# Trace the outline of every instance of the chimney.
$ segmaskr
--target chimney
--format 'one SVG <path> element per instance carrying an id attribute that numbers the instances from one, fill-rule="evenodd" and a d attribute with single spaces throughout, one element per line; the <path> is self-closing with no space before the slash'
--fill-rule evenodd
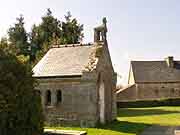
<path id="1" fill-rule="evenodd" d="M 165 58 L 166 63 L 169 68 L 173 68 L 174 67 L 174 63 L 173 56 L 167 56 L 169 57 Z"/>

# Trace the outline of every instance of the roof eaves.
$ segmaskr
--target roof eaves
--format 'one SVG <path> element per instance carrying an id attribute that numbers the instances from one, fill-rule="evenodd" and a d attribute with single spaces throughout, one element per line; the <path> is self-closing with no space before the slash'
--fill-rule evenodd
<path id="1" fill-rule="evenodd" d="M 57 76 L 32 76 L 35 78 L 39 79 L 43 79 L 56 78 L 79 78 L 83 76 L 81 75 L 59 75 Z"/>

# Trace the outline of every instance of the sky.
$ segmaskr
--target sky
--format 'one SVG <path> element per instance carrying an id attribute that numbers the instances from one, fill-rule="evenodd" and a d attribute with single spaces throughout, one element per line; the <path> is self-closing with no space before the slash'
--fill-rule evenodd
<path id="1" fill-rule="evenodd" d="M 174 56 L 174 59 L 180 59 L 179 50 L 180 52 L 180 1 L 178 0 L 2 0 L 0 6 L 0 37 L 6 36 L 8 28 L 15 23 L 16 18 L 21 14 L 23 14 L 25 18 L 25 26 L 27 31 L 29 32 L 33 23 L 37 24 L 41 22 L 41 18 L 45 13 L 47 8 L 51 8 L 53 15 L 61 20 L 63 19 L 66 12 L 70 11 L 73 17 L 76 17 L 81 24 L 84 24 L 84 42 L 93 42 L 93 28 L 101 24 L 103 16 L 107 18 L 108 33 L 108 42 L 111 56 L 113 64 L 115 70 L 118 74 L 118 84 L 126 85 L 127 83 L 128 73 L 130 65 L 130 60 L 164 60 L 165 57 L 170 56 Z"/>

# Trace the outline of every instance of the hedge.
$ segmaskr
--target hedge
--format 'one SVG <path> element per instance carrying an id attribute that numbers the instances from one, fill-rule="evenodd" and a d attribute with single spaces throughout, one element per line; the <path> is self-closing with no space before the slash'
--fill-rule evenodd
<path id="1" fill-rule="evenodd" d="M 144 101 L 140 100 L 138 101 L 122 102 L 117 102 L 117 107 L 120 108 L 130 108 L 145 107 L 150 107 L 165 106 L 180 106 L 180 98 L 168 98 L 170 99 L 166 99 L 152 100 L 142 100 Z"/>

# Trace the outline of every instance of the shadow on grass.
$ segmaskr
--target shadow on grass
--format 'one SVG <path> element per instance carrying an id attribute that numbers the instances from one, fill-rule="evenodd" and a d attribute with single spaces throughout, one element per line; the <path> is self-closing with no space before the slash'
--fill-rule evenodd
<path id="1" fill-rule="evenodd" d="M 46 128 L 54 129 L 71 130 L 87 131 L 88 135 L 96 135 L 90 132 L 94 131 L 93 130 L 97 132 L 97 133 L 99 132 L 95 129 L 98 129 L 109 130 L 121 133 L 129 133 L 138 135 L 146 128 L 153 125 L 150 124 L 140 123 L 124 121 L 116 120 L 115 121 L 108 123 L 104 125 L 98 125 L 94 128 L 88 128 L 72 127 L 65 127 L 67 126 L 59 127 L 61 126 L 53 127 L 47 126 Z M 104 131 L 103 130 L 104 134 L 106 134 L 110 132 Z"/>
<path id="2" fill-rule="evenodd" d="M 150 126 L 152 126 L 152 124 L 139 123 L 135 122 L 131 122 L 125 121 L 115 120 L 115 121 L 108 123 L 104 125 L 98 125 L 94 128 L 84 128 L 76 127 L 62 126 L 64 127 L 58 126 L 56 127 L 46 126 L 46 128 L 55 129 L 68 130 L 72 130 L 87 131 L 88 135 L 95 135 L 94 132 L 97 132 L 98 134 L 98 130 L 96 129 L 101 129 L 106 131 L 100 131 L 107 135 L 107 133 L 111 133 L 105 130 L 108 130 L 118 132 L 122 134 L 122 133 L 126 133 L 140 135 L 144 130 Z"/>
<path id="3" fill-rule="evenodd" d="M 104 125 L 98 125 L 98 128 L 103 129 L 115 131 L 119 132 L 128 133 L 138 134 L 140 133 L 146 128 L 150 126 L 151 126 L 151 124 L 139 123 L 124 121 L 120 121 L 116 120 L 112 122 Z"/>
<path id="4" fill-rule="evenodd" d="M 119 109 L 118 113 L 118 117 L 133 117 L 140 116 L 155 115 L 160 115 L 167 114 L 180 113 L 180 111 L 167 111 L 160 109 L 146 109 L 148 108 L 142 109 L 138 109 L 132 108 L 134 109 L 130 108 L 123 108 Z"/>

